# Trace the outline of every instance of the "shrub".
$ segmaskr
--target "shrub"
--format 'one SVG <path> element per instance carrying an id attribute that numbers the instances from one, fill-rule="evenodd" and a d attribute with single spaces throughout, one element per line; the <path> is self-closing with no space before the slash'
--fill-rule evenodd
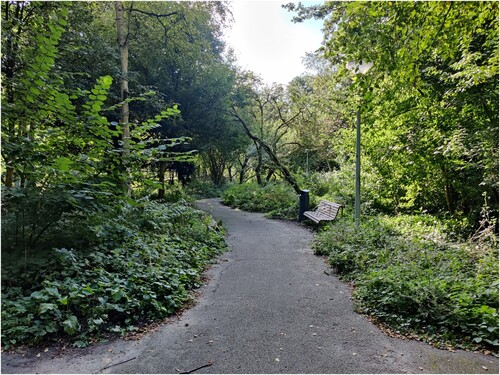
<path id="1" fill-rule="evenodd" d="M 225 189 L 225 186 L 217 186 L 210 180 L 194 180 L 187 185 L 186 189 L 187 193 L 197 199 L 212 198 L 216 198 L 220 197 Z"/>
<path id="2" fill-rule="evenodd" d="M 225 246 L 223 235 L 218 227 L 213 225 L 212 219 L 202 212 L 189 207 L 186 203 L 164 204 L 146 201 L 134 206 L 127 206 L 116 210 L 113 216 L 87 218 L 97 242 L 87 251 L 65 248 L 53 249 L 43 266 L 33 266 L 20 274 L 15 266 L 2 265 L 2 344 L 5 348 L 18 344 L 33 344 L 62 337 L 71 339 L 76 346 L 85 346 L 90 340 L 107 332 L 123 333 L 135 330 L 138 325 L 167 317 L 181 307 L 188 299 L 188 290 L 198 285 L 200 274 L 215 255 L 220 254 Z"/>
<path id="3" fill-rule="evenodd" d="M 232 185 L 223 193 L 222 197 L 223 203 L 229 206 L 239 208 L 243 210 L 257 212 L 268 213 L 271 217 L 278 218 L 285 218 L 296 219 L 298 210 L 298 197 L 294 190 L 288 185 L 276 183 L 272 183 L 264 186 L 260 186 L 255 183 L 247 183 L 239 185 Z"/>
<path id="4" fill-rule="evenodd" d="M 164 195 L 162 199 L 165 202 L 174 203 L 182 200 L 190 202 L 194 201 L 193 197 L 188 193 L 180 183 L 176 183 L 176 184 L 171 185 L 165 190 Z"/>
<path id="5" fill-rule="evenodd" d="M 378 217 L 364 218 L 359 227 L 355 226 L 352 219 L 345 217 L 318 235 L 314 244 L 315 253 L 328 256 L 329 261 L 337 270 L 343 279 L 352 280 L 356 286 L 354 294 L 357 307 L 360 311 L 371 314 L 386 324 L 401 331 L 420 333 L 433 342 L 444 341 L 466 347 L 477 344 L 498 348 L 498 247 L 472 242 L 452 242 L 446 232 L 447 225 L 429 216 L 418 216 Z"/>

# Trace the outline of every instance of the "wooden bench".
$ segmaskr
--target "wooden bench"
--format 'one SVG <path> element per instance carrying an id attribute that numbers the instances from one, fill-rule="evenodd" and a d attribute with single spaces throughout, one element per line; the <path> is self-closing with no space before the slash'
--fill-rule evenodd
<path id="1" fill-rule="evenodd" d="M 321 221 L 329 221 L 334 220 L 337 216 L 339 210 L 342 211 L 343 205 L 331 202 L 325 200 L 321 200 L 317 207 L 314 211 L 305 211 L 304 216 L 318 224 Z"/>

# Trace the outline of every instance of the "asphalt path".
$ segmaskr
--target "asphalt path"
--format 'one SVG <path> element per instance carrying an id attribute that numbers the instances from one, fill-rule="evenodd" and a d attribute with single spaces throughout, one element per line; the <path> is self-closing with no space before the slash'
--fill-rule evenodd
<path id="1" fill-rule="evenodd" d="M 117 340 L 83 349 L 66 350 L 62 355 L 52 350 L 31 350 L 21 354 L 2 353 L 2 373 L 264 373 L 499 373 L 498 358 L 473 352 L 439 350 L 421 342 L 388 337 L 365 317 L 354 312 L 348 287 L 331 274 L 331 270 L 322 258 L 314 256 L 310 246 L 313 236 L 311 231 L 297 223 L 265 219 L 263 215 L 230 209 L 212 199 L 200 201 L 198 206 L 223 222 L 228 231 L 228 243 L 230 248 L 207 273 L 208 281 L 200 290 L 198 302 L 176 319 L 138 341 Z"/>

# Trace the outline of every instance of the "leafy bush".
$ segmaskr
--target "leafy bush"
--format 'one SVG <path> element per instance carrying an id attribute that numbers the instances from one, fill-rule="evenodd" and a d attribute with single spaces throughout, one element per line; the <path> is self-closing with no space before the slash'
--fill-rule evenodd
<path id="1" fill-rule="evenodd" d="M 248 211 L 267 213 L 271 218 L 281 218 L 296 219 L 298 211 L 298 197 L 294 190 L 289 185 L 274 183 L 263 186 L 253 183 L 245 183 L 247 184 L 232 185 L 223 193 L 222 198 L 224 204 L 233 207 Z"/>
<path id="2" fill-rule="evenodd" d="M 217 186 L 210 180 L 201 180 L 197 179 L 189 183 L 186 188 L 187 192 L 192 196 L 198 199 L 211 198 L 217 198 L 221 196 L 225 188 L 223 187 Z"/>
<path id="3" fill-rule="evenodd" d="M 169 186 L 169 188 L 165 190 L 164 195 L 162 199 L 165 202 L 173 203 L 177 202 L 181 200 L 192 202 L 195 200 L 192 196 L 188 194 L 181 184 L 177 183 L 177 184 Z"/>
<path id="4" fill-rule="evenodd" d="M 473 242 L 451 242 L 449 236 L 445 235 L 446 223 L 441 223 L 431 216 L 418 216 L 378 217 L 364 218 L 359 227 L 355 226 L 351 218 L 344 217 L 333 226 L 319 234 L 314 244 L 315 253 L 328 256 L 329 261 L 343 279 L 352 280 L 356 286 L 354 294 L 359 310 L 374 316 L 386 324 L 404 332 L 416 332 L 435 342 L 443 341 L 464 347 L 479 344 L 498 348 L 498 248 L 493 240 L 490 244 Z"/>
<path id="5" fill-rule="evenodd" d="M 2 265 L 2 344 L 5 348 L 18 344 L 35 344 L 43 340 L 51 340 L 61 337 L 69 338 L 78 346 L 84 346 L 93 338 L 107 332 L 117 332 L 122 333 L 135 330 L 137 325 L 170 316 L 188 300 L 188 290 L 198 285 L 200 274 L 215 255 L 220 254 L 225 246 L 223 235 L 209 216 L 182 203 L 164 204 L 153 202 L 145 202 L 132 206 L 126 206 L 115 211 L 114 216 L 86 218 L 96 239 L 96 243 L 87 251 L 63 248 L 53 249 L 43 266 L 32 267 L 21 273 L 14 265 Z"/>

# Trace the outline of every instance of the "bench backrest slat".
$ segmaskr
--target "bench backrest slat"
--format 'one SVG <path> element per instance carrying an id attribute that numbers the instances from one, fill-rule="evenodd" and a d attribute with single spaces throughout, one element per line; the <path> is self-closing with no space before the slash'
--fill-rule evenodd
<path id="1" fill-rule="evenodd" d="M 317 207 L 314 211 L 310 211 L 306 216 L 312 219 L 313 221 L 318 222 L 321 220 L 334 220 L 336 217 L 339 211 L 343 206 L 343 205 L 331 202 L 325 200 L 321 200 Z"/>

